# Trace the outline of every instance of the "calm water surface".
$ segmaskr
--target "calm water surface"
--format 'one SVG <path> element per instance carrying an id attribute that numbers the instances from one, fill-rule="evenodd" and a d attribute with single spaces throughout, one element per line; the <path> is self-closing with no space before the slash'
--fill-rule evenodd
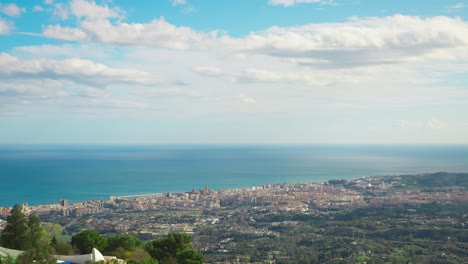
<path id="1" fill-rule="evenodd" d="M 377 145 L 368 146 L 350 145 L 265 146 L 76 146 L 58 146 L 0 145 L 0 206 L 11 206 L 17 203 L 27 202 L 32 205 L 55 203 L 61 198 L 66 198 L 72 202 L 99 199 L 108 199 L 110 195 L 120 195 L 188 191 L 193 188 L 198 189 L 208 186 L 213 189 L 225 189 L 275 183 L 312 182 L 320 182 L 332 179 L 349 179 L 373 175 L 436 172 L 440 171 L 457 172 L 468 172 L 468 145 L 405 145 L 399 146 Z"/>

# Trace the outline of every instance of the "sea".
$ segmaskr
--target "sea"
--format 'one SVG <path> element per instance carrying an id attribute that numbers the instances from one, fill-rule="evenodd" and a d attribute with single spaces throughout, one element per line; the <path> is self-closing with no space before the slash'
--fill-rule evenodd
<path id="1" fill-rule="evenodd" d="M 322 182 L 333 179 L 354 179 L 367 176 L 429 173 L 434 172 L 468 172 L 468 145 L 0 145 L 0 207 L 10 207 L 17 203 L 27 203 L 33 205 L 58 203 L 59 199 L 68 199 L 70 203 L 91 200 L 108 200 L 110 196 L 124 196 L 128 195 L 191 191 L 208 187 L 215 190 L 230 189 L 281 183 L 312 182 Z"/>

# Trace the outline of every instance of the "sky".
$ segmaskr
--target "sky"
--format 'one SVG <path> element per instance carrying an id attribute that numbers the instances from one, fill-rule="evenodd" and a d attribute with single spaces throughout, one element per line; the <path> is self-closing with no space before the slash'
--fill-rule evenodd
<path id="1" fill-rule="evenodd" d="M 209 0 L 36 0 L 8 1 L 0 0 L 0 144 L 421 144 L 432 143 L 468 144 L 468 3 L 446 0 L 407 1 L 341 0 L 243 0 L 231 1 Z"/>

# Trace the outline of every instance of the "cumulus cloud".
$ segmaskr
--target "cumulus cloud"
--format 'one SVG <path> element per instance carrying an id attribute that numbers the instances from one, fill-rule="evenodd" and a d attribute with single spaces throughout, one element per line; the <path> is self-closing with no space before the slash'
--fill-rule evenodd
<path id="1" fill-rule="evenodd" d="M 62 19 L 60 20 L 65 20 L 69 18 L 69 11 L 70 13 L 68 6 L 62 3 L 55 3 L 57 4 L 53 4 L 52 12 L 53 16 Z"/>
<path id="2" fill-rule="evenodd" d="M 0 17 L 0 35 L 4 34 L 8 34 L 11 30 L 13 26 L 12 25 L 11 23 L 5 20 Z"/>
<path id="3" fill-rule="evenodd" d="M 43 36 L 50 38 L 70 41 L 89 42 L 107 43 L 112 44 L 141 46 L 181 50 L 188 49 L 195 46 L 203 46 L 215 33 L 202 33 L 187 27 L 182 27 L 175 26 L 169 23 L 162 17 L 154 20 L 148 23 L 125 23 L 121 21 L 124 19 L 123 11 L 117 7 L 110 7 L 106 5 L 98 5 L 95 1 L 85 0 L 72 0 L 68 6 L 61 6 L 60 3 L 54 5 L 54 13 L 63 19 L 67 19 L 70 14 L 77 19 L 77 27 L 68 27 L 56 24 L 46 26 L 43 30 Z"/>
<path id="4" fill-rule="evenodd" d="M 411 16 L 397 15 L 383 18 L 354 18 L 344 23 L 321 23 L 289 28 L 273 27 L 265 31 L 253 33 L 244 38 L 232 38 L 226 35 L 222 39 L 225 45 L 238 52 L 249 53 L 259 53 L 277 57 L 305 59 L 314 59 L 322 62 L 318 66 L 323 66 L 324 62 L 338 65 L 343 64 L 356 65 L 380 63 L 391 63 L 403 61 L 428 55 L 442 49 L 446 51 L 451 49 L 466 48 L 468 44 L 468 24 L 458 18 L 441 17 L 423 18 Z"/>
<path id="5" fill-rule="evenodd" d="M 174 25 L 166 21 L 163 17 L 147 23 L 129 23 L 121 22 L 124 18 L 119 8 L 97 5 L 94 1 L 80 0 L 73 0 L 68 7 L 70 14 L 78 19 L 75 27 L 56 25 L 46 26 L 43 31 L 44 37 L 71 41 L 104 43 L 179 50 L 200 49 L 210 50 L 214 48 L 240 54 L 262 54 L 274 57 L 294 59 L 299 65 L 317 67 L 352 67 L 366 65 L 396 63 L 436 56 L 443 59 L 459 56 L 460 49 L 464 49 L 463 54 L 468 54 L 468 23 L 459 18 L 453 18 L 441 16 L 425 18 L 415 16 L 397 15 L 387 17 L 353 18 L 341 23 L 316 23 L 295 27 L 272 27 L 266 30 L 252 33 L 245 37 L 234 38 L 228 35 L 219 35 L 218 31 L 201 32 L 188 27 Z M 274 0 L 278 4 L 292 4 L 298 1 Z"/>
<path id="6" fill-rule="evenodd" d="M 82 30 L 77 28 L 63 27 L 59 25 L 50 25 L 44 30 L 43 35 L 47 37 L 64 40 L 77 41 L 87 41 L 88 37 L 86 33 Z"/>
<path id="7" fill-rule="evenodd" d="M 17 17 L 19 16 L 26 11 L 26 9 L 18 6 L 17 5 L 13 3 L 5 4 L 0 3 L 0 13 L 6 14 L 7 15 L 11 17 Z"/>
<path id="8" fill-rule="evenodd" d="M 106 5 L 103 6 L 97 5 L 95 1 L 89 0 L 73 0 L 70 4 L 70 9 L 72 14 L 79 18 L 95 19 L 114 18 L 123 18 L 122 11 L 118 8 L 111 8 Z"/>
<path id="9" fill-rule="evenodd" d="M 62 20 L 67 20 L 72 16 L 78 19 L 87 19 L 91 20 L 102 19 L 122 19 L 124 16 L 124 12 L 120 8 L 116 7 L 110 7 L 107 5 L 99 5 L 93 0 L 73 0 L 67 3 L 59 2 L 55 3 L 52 1 L 45 1 L 46 8 L 38 5 L 33 8 L 33 11 L 40 12 L 46 11 L 51 12 L 53 16 L 58 18 Z"/>
<path id="10" fill-rule="evenodd" d="M 129 69 L 125 69 L 111 68 L 105 65 L 86 60 L 74 58 L 61 60 L 42 59 L 30 60 L 24 60 L 3 52 L 0 56 L 0 75 L 4 78 L 35 78 L 62 79 L 94 86 L 105 86 L 116 83 L 126 83 L 144 85 L 153 85 L 169 83 L 165 78 L 158 78 L 153 76 L 147 72 Z"/>
<path id="11" fill-rule="evenodd" d="M 50 38 L 66 40 L 80 41 L 99 42 L 124 45 L 146 46 L 149 47 L 175 49 L 181 50 L 188 49 L 194 46 L 200 46 L 209 36 L 186 27 L 177 27 L 167 22 L 164 18 L 154 20 L 149 23 L 122 23 L 118 22 L 114 23 L 106 19 L 88 20 L 81 21 L 80 28 L 63 27 L 59 25 L 51 25 L 45 28 L 43 35 Z"/>
<path id="12" fill-rule="evenodd" d="M 58 3 L 54 4 L 53 1 L 44 1 L 45 6 L 37 5 L 34 6 L 32 10 L 34 12 L 47 12 L 51 13 L 53 17 L 58 18 L 61 20 L 67 20 L 69 17 L 70 10 L 68 5 L 63 3 Z"/>

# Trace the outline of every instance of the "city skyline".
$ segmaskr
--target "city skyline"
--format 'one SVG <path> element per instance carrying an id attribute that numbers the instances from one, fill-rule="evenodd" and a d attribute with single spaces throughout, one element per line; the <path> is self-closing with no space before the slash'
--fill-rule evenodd
<path id="1" fill-rule="evenodd" d="M 207 1 L 175 0 L 129 2 L 82 0 L 62 1 L 46 0 L 42 1 L 0 1 L 0 144 L 206 144 L 337 143 L 366 144 L 447 143 L 468 144 L 468 86 L 468 5 L 459 1 L 393 1 L 389 3 L 347 0 L 297 0 Z"/>

